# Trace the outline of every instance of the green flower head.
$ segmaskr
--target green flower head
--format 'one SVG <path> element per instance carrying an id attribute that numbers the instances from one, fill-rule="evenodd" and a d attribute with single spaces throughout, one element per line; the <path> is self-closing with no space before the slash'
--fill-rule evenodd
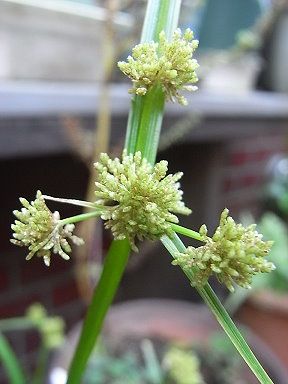
<path id="1" fill-rule="evenodd" d="M 255 230 L 256 225 L 251 225 L 246 228 L 241 224 L 236 224 L 232 217 L 228 216 L 229 212 L 226 208 L 221 215 L 220 223 L 212 238 L 207 237 L 207 230 L 205 226 L 200 227 L 200 232 L 206 244 L 197 248 L 192 247 L 188 247 L 186 253 L 180 253 L 178 258 L 172 264 L 179 265 L 184 269 L 192 269 L 194 274 L 194 286 L 204 285 L 212 274 L 214 273 L 220 282 L 226 285 L 230 291 L 234 291 L 233 282 L 244 288 L 251 288 L 252 276 L 259 273 L 270 272 L 275 269 L 275 265 L 264 258 L 270 250 L 274 242 L 262 240 L 262 235 Z"/>
<path id="2" fill-rule="evenodd" d="M 20 198 L 20 201 L 23 206 L 22 211 L 15 210 L 13 212 L 16 217 L 15 223 L 10 226 L 14 232 L 11 242 L 19 246 L 24 246 L 28 247 L 29 252 L 25 260 L 29 260 L 35 255 L 44 259 L 44 262 L 48 267 L 50 264 L 51 253 L 58 254 L 63 258 L 67 260 L 71 257 L 67 254 L 71 252 L 71 248 L 67 240 L 69 240 L 78 245 L 83 244 L 83 240 L 74 235 L 73 236 L 74 224 L 68 224 L 62 227 L 59 213 L 56 210 L 53 214 L 46 205 L 45 201 L 40 191 L 37 190 L 36 199 L 30 203 L 25 198 Z"/>
<path id="3" fill-rule="evenodd" d="M 64 340 L 64 334 L 65 324 L 62 318 L 58 316 L 54 316 L 52 317 L 48 317 L 44 320 L 39 328 L 42 337 L 42 341 L 44 345 L 47 349 L 52 349 L 57 348 L 63 344 Z"/>
<path id="4" fill-rule="evenodd" d="M 30 305 L 26 311 L 26 318 L 30 320 L 36 326 L 37 326 L 42 323 L 42 322 L 47 316 L 47 312 L 45 308 L 39 303 L 35 303 L 31 305 Z"/>
<path id="5" fill-rule="evenodd" d="M 163 234 L 167 234 L 171 232 L 171 223 L 177 223 L 178 219 L 175 213 L 188 214 L 191 212 L 184 204 L 182 200 L 182 193 L 178 181 L 182 177 L 182 173 L 171 174 L 166 176 L 168 163 L 165 161 L 161 161 L 154 166 L 150 165 L 146 159 L 142 157 L 140 151 L 134 155 L 130 154 L 128 155 L 124 150 L 121 162 L 118 158 L 111 160 L 107 154 L 101 154 L 100 161 L 94 165 L 99 172 L 98 182 L 96 182 L 96 206 L 101 207 L 103 212 L 101 216 L 105 223 L 106 228 L 111 228 L 114 238 L 119 240 L 127 237 L 133 249 L 137 250 L 135 243 L 136 239 L 142 240 L 147 239 L 154 240 L 160 238 Z"/>
<path id="6" fill-rule="evenodd" d="M 196 60 L 192 58 L 194 52 L 198 46 L 198 41 L 193 39 L 193 33 L 189 28 L 182 34 L 179 28 L 174 32 L 171 43 L 168 41 L 163 30 L 159 36 L 159 43 L 152 42 L 140 44 L 135 46 L 132 52 L 132 56 L 128 57 L 127 62 L 118 62 L 119 69 L 133 81 L 133 88 L 129 91 L 138 95 L 145 95 L 149 89 L 155 85 L 160 85 L 165 93 L 167 99 L 173 101 L 177 100 L 181 105 L 186 105 L 187 101 L 184 96 L 179 94 L 179 91 L 184 90 L 193 91 L 198 88 L 194 85 L 198 80 L 197 76 L 195 71 L 199 66 Z"/>
<path id="7" fill-rule="evenodd" d="M 172 347 L 165 355 L 164 360 L 164 365 L 168 372 L 168 377 L 173 380 L 173 383 L 184 384 L 204 384 L 204 381 L 200 371 L 200 363 L 195 353 L 187 350 L 176 347 Z"/>
<path id="8" fill-rule="evenodd" d="M 64 322 L 62 318 L 58 316 L 48 316 L 46 309 L 39 303 L 35 303 L 30 306 L 26 312 L 26 318 L 31 321 L 38 330 L 41 336 L 43 345 L 48 349 L 53 349 L 59 347 L 63 343 L 64 339 L 64 330 L 65 326 Z"/>

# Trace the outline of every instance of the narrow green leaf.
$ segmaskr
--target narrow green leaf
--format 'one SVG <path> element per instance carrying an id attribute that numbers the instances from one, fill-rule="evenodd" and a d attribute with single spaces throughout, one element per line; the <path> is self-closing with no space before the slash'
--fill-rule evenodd
<path id="1" fill-rule="evenodd" d="M 143 358 L 145 363 L 147 374 L 147 378 L 149 378 L 149 382 L 151 382 L 151 384 L 163 384 L 164 379 L 163 370 L 161 369 L 161 365 L 159 361 L 153 345 L 151 341 L 147 339 L 144 339 L 141 343 L 141 347 L 143 354 Z"/>
<path id="2" fill-rule="evenodd" d="M 81 377 L 101 329 L 106 314 L 113 300 L 127 263 L 130 251 L 130 246 L 127 240 L 122 240 L 120 241 L 113 241 L 105 260 L 100 280 L 96 288 L 85 318 L 82 330 L 75 354 L 73 358 L 69 372 L 67 384 L 79 384 L 81 381 Z"/>
<path id="3" fill-rule="evenodd" d="M 22 370 L 19 362 L 16 356 L 10 346 L 8 342 L 1 332 L 0 335 L 0 360 L 1 360 L 9 378 L 9 382 L 12 384 L 25 384 L 26 382 L 24 374 Z"/>
<path id="4" fill-rule="evenodd" d="M 130 250 L 129 242 L 125 240 L 121 241 L 113 241 L 107 255 L 99 282 L 96 288 L 84 322 L 79 342 L 77 346 L 69 372 L 67 384 L 79 384 L 90 354 L 100 332 L 104 318 L 115 295 L 127 262 Z M 162 90 L 156 87 L 145 96 L 133 96 L 128 122 L 125 143 L 125 147 L 129 153 L 133 153 L 138 150 L 152 163 L 154 163 L 156 156 L 164 109 L 164 94 Z M 152 40 L 157 41 L 161 31 L 164 30 L 167 36 L 170 38 L 177 26 L 180 10 L 181 0 L 149 0 L 146 13 L 141 42 L 147 42 Z"/>
<path id="5" fill-rule="evenodd" d="M 141 117 L 139 124 L 139 129 L 135 151 L 141 151 L 143 157 L 144 157 L 151 163 L 155 162 L 159 139 L 162 123 L 164 110 L 165 98 L 164 92 L 160 86 L 154 86 L 143 98 L 143 107 Z"/>
<path id="6" fill-rule="evenodd" d="M 142 154 L 151 164 L 155 162 L 162 122 L 165 100 L 164 93 L 160 87 L 154 87 L 144 96 L 132 96 L 132 103 L 129 115 L 125 143 L 125 147 L 130 154 L 140 150 Z M 153 41 L 158 42 L 160 31 L 165 31 L 167 38 L 170 38 L 177 27 L 181 4 L 181 0 L 149 0 L 148 3 L 141 39 L 141 43 Z"/>
<path id="7" fill-rule="evenodd" d="M 158 42 L 160 32 L 164 31 L 168 39 L 171 38 L 173 33 L 177 27 L 178 23 L 179 16 L 181 4 L 181 0 L 154 0 L 148 2 L 146 14 L 143 27 L 141 39 L 141 43 L 153 41 Z"/>
<path id="8" fill-rule="evenodd" d="M 34 323 L 30 320 L 24 317 L 15 317 L 13 318 L 6 318 L 0 319 L 0 333 L 3 332 L 21 330 L 21 331 L 30 329 L 35 328 L 35 327 Z"/>
<path id="9" fill-rule="evenodd" d="M 37 354 L 38 354 L 38 359 L 36 368 L 31 384 L 41 384 L 45 383 L 47 365 L 49 360 L 49 356 L 50 354 L 48 349 L 42 344 Z"/>
<path id="10" fill-rule="evenodd" d="M 143 97 L 139 96 L 135 95 L 137 96 L 132 96 L 131 102 L 131 106 L 128 118 L 127 128 L 126 132 L 125 147 L 127 149 L 128 153 L 135 153 L 138 133 L 139 128 L 140 124 L 142 111 Z"/>

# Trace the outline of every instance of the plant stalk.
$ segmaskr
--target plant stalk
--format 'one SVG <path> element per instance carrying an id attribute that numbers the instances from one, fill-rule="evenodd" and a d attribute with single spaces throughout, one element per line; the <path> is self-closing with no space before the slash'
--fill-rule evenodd
<path id="1" fill-rule="evenodd" d="M 125 143 L 125 147 L 129 153 L 135 153 L 135 151 L 141 151 L 142 155 L 152 164 L 155 162 L 158 146 L 163 116 L 165 100 L 165 96 L 160 86 L 154 86 L 146 95 L 142 96 L 136 95 L 132 97 L 132 106 L 129 113 L 126 137 Z M 148 3 L 141 39 L 141 44 L 152 41 L 159 42 L 159 32 L 164 31 L 168 39 L 171 38 L 173 33 L 177 27 L 180 12 L 181 0 L 150 0 Z"/>
<path id="2" fill-rule="evenodd" d="M 96 209 L 92 212 L 85 213 L 70 217 L 60 220 L 59 224 L 64 225 L 69 224 L 76 223 L 93 218 L 98 217 L 101 215 L 101 211 Z"/>
<path id="3" fill-rule="evenodd" d="M 1 332 L 0 333 L 0 360 L 1 360 L 9 378 L 9 383 L 14 384 L 25 384 L 26 382 L 24 374 L 22 370 L 19 362 L 8 342 Z"/>
<path id="4" fill-rule="evenodd" d="M 106 0 L 105 3 L 107 10 L 107 19 L 104 25 L 101 42 L 101 53 L 103 64 L 103 75 L 99 83 L 99 89 L 101 96 L 99 103 L 95 131 L 93 139 L 94 144 L 93 149 L 92 162 L 89 166 L 89 178 L 85 196 L 85 200 L 90 201 L 95 200 L 95 182 L 98 176 L 98 172 L 94 164 L 98 161 L 100 154 L 108 151 L 111 134 L 111 101 L 109 83 L 110 85 L 115 62 L 117 55 L 115 37 L 116 32 L 115 23 L 115 16 L 120 6 L 119 1 L 111 0 Z M 93 220 L 85 221 L 78 226 L 77 233 L 80 238 L 85 237 L 85 243 L 82 247 L 78 247 L 75 253 L 76 265 L 75 270 L 79 291 L 86 304 L 90 302 L 94 287 L 95 279 L 91 273 L 91 265 L 102 265 L 103 242 L 103 227 L 99 218 L 94 218 Z M 85 207 L 84 214 L 89 210 Z"/>
<path id="5" fill-rule="evenodd" d="M 42 344 L 39 351 L 38 352 L 38 357 L 37 366 L 32 379 L 32 384 L 41 384 L 45 383 L 45 379 L 47 372 L 47 365 L 49 357 L 49 350 Z"/>
<path id="6" fill-rule="evenodd" d="M 0 319 L 0 332 L 14 331 L 21 330 L 27 330 L 35 327 L 34 323 L 31 320 L 24 317 L 14 317 L 12 318 L 8 318 Z"/>
<path id="7" fill-rule="evenodd" d="M 201 235 L 197 232 L 179 225 L 175 224 L 171 224 L 171 226 L 175 233 L 181 234 L 194 239 L 196 240 L 203 241 L 203 239 Z"/>
<path id="8" fill-rule="evenodd" d="M 113 241 L 106 257 L 100 279 L 96 287 L 84 321 L 80 337 L 68 374 L 68 379 L 67 384 L 79 384 L 89 358 L 101 329 L 106 314 L 113 300 L 125 269 L 130 252 L 130 247 L 127 240 Z M 164 92 L 156 88 L 150 91 L 147 95 L 141 97 L 137 96 L 133 98 L 130 111 L 127 128 L 125 147 L 129 153 L 133 153 L 137 150 L 141 151 L 142 155 L 146 157 L 149 162 L 153 164 L 155 162 L 164 108 Z M 167 36 L 170 37 L 177 26 L 180 10 L 181 0 L 149 0 L 146 13 L 141 42 L 148 42 L 152 40 L 157 41 L 160 31 L 164 30 Z M 157 109 L 154 113 L 152 106 L 155 101 L 157 104 Z M 146 140 L 150 142 L 151 148 L 146 145 Z M 145 129 L 145 136 L 141 131 Z M 159 97 L 159 101 L 155 96 Z"/>
<path id="9" fill-rule="evenodd" d="M 80 200 L 74 199 L 58 198 L 47 195 L 42 195 L 45 200 L 48 200 L 57 202 L 62 203 L 79 206 L 81 207 L 85 207 L 93 209 L 95 208 L 95 204 L 91 202 Z"/>
<path id="10" fill-rule="evenodd" d="M 261 384 L 273 384 L 272 380 L 265 371 L 253 353 L 238 329 L 214 292 L 210 285 L 208 283 L 201 287 L 196 287 L 196 289 L 204 301 L 210 309 L 223 329 L 242 357 L 250 368 Z M 161 239 L 162 243 L 174 259 L 178 258 L 177 254 L 180 252 L 182 253 L 186 251 L 186 248 L 175 232 L 172 237 L 164 236 Z M 193 271 L 181 269 L 191 282 L 193 282 Z"/>
<path id="11" fill-rule="evenodd" d="M 127 240 L 123 240 L 121 241 L 113 241 L 104 262 L 103 270 L 98 284 L 95 290 L 84 321 L 79 341 L 70 368 L 67 384 L 79 384 L 88 360 L 102 327 L 105 316 L 114 298 L 115 293 L 119 284 L 127 263 L 130 251 L 130 246 Z"/>

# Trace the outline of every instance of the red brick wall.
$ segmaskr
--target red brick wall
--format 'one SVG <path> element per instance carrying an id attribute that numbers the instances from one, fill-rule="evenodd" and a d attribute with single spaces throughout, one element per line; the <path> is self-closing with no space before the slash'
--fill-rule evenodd
<path id="1" fill-rule="evenodd" d="M 6 254 L 0 258 L 1 281 L 0 288 L 0 318 L 4 318 L 18 316 L 22 316 L 29 305 L 36 302 L 43 304 L 51 315 L 57 315 L 62 316 L 65 321 L 67 331 L 78 321 L 82 318 L 84 311 L 84 305 L 79 295 L 73 271 L 73 260 L 68 262 L 55 255 L 52 261 L 50 268 L 46 267 L 41 259 L 33 259 L 29 262 L 25 261 L 25 250 L 21 249 Z M 37 333 L 32 331 L 18 331 L 6 333 L 17 354 L 21 359 L 24 366 L 29 369 L 34 363 L 37 356 L 36 350 L 39 345 Z"/>
<path id="2" fill-rule="evenodd" d="M 50 267 L 45 266 L 41 259 L 34 258 L 28 262 L 24 259 L 27 254 L 27 249 L 16 247 L 9 243 L 11 232 L 10 226 L 14 219 L 12 211 L 20 208 L 19 196 L 25 196 L 29 200 L 33 198 L 38 188 L 44 192 L 55 196 L 84 198 L 87 179 L 87 169 L 77 158 L 68 155 L 31 158 L 8 159 L 0 161 L 0 172 L 2 180 L 5 180 L 5 188 L 0 188 L 0 229 L 1 233 L 0 250 L 0 318 L 6 318 L 16 316 L 22 316 L 29 305 L 35 302 L 40 302 L 45 306 L 49 314 L 62 316 L 68 329 L 83 317 L 84 306 L 77 289 L 73 272 L 74 263 L 73 254 L 70 261 L 66 261 L 57 255 L 53 256 Z M 36 332 L 28 332 L 16 331 L 7 334 L 17 354 L 21 359 L 25 367 L 29 367 L 34 364 L 37 353 L 38 338 Z M 52 210 L 56 209 L 60 211 L 62 217 L 67 217 L 82 212 L 76 208 L 65 205 L 57 205 L 49 204 Z M 1 382 L 2 373 L 0 363 L 0 383 L 7 383 L 7 379 Z"/>
<path id="3" fill-rule="evenodd" d="M 221 205 L 229 208 L 234 215 L 238 215 L 242 212 L 246 210 L 257 216 L 261 210 L 261 203 L 263 200 L 263 189 L 267 180 L 267 165 L 274 155 L 287 153 L 287 142 L 284 134 L 270 134 L 268 135 L 261 135 L 230 142 L 227 146 L 225 156 L 225 165 L 222 172 L 223 186 L 222 201 Z"/>

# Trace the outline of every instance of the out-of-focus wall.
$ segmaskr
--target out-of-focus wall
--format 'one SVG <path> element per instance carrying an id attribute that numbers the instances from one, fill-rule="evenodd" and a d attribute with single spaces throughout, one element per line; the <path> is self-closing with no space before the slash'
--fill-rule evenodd
<path id="1" fill-rule="evenodd" d="M 42 6 L 24 5 L 16 2 L 0 1 L 0 79 L 34 79 L 51 80 L 98 81 L 103 75 L 102 47 L 104 23 L 107 19 L 107 12 L 101 8 L 80 4 L 65 2 L 65 7 L 59 6 L 61 2 L 55 2 L 55 9 L 53 9 L 53 2 L 41 1 Z M 131 17 L 123 14 L 117 15 L 115 21 L 117 34 L 131 26 Z"/>

